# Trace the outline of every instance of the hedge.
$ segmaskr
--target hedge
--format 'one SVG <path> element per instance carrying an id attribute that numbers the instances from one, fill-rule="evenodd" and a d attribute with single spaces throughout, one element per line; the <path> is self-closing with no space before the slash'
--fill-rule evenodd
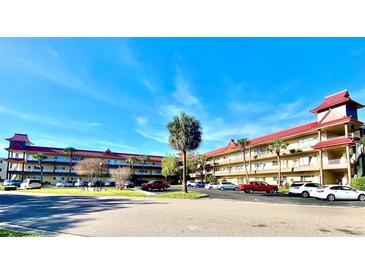
<path id="1" fill-rule="evenodd" d="M 357 177 L 359 178 L 355 178 L 351 181 L 350 185 L 352 185 L 350 186 L 358 190 L 362 190 L 365 191 L 365 177 Z"/>

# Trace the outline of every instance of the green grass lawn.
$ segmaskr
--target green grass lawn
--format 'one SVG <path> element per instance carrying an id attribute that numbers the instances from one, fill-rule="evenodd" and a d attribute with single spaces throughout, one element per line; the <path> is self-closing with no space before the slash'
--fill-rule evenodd
<path id="1" fill-rule="evenodd" d="M 180 191 L 166 192 L 153 192 L 157 195 L 148 195 L 142 192 L 132 189 L 125 189 L 121 190 L 114 188 L 110 189 L 105 188 L 100 191 L 85 191 L 84 189 L 68 188 L 41 188 L 43 189 L 21 190 L 17 190 L 21 192 L 32 193 L 54 194 L 63 195 L 72 195 L 95 196 L 110 196 L 133 197 L 140 197 L 163 198 L 168 198 L 191 199 L 195 199 L 199 198 L 206 197 L 209 195 L 200 193 L 194 192 L 185 193 Z"/>
<path id="2" fill-rule="evenodd" d="M 114 196 L 135 197 L 146 197 L 147 195 L 141 192 L 133 190 L 134 189 L 126 189 L 120 190 L 115 188 L 111 189 L 107 189 L 105 188 L 100 191 L 85 191 L 84 189 L 80 189 L 58 188 L 44 188 L 40 189 L 24 190 L 20 190 L 21 192 L 34 193 L 58 194 L 62 195 L 64 194 L 71 195 L 77 195 L 98 196 Z"/>
<path id="3" fill-rule="evenodd" d="M 0 228 L 0 237 L 39 237 L 42 235 L 35 233 L 20 232 L 7 229 L 4 229 Z"/>
<path id="4" fill-rule="evenodd" d="M 195 192 L 187 192 L 189 193 L 181 192 L 166 192 L 168 193 L 163 193 L 152 196 L 155 198 L 168 198 L 187 199 L 197 199 L 199 198 L 208 197 L 209 195 L 201 193 Z"/>

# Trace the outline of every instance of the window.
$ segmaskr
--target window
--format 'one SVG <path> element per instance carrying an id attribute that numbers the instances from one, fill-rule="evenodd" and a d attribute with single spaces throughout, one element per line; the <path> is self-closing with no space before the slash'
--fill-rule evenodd
<path id="1" fill-rule="evenodd" d="M 334 186 L 329 189 L 333 190 L 340 190 L 341 188 L 341 186 Z"/>

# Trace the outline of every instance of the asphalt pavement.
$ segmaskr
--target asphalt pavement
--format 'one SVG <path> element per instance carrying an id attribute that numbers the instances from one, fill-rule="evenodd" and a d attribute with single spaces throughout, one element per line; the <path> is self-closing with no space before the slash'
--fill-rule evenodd
<path id="1" fill-rule="evenodd" d="M 299 196 L 292 196 L 285 193 L 270 194 L 263 192 L 258 192 L 251 194 L 246 193 L 242 191 L 224 190 L 210 190 L 203 188 L 189 188 L 189 190 L 207 194 L 209 195 L 208 199 L 220 199 L 241 201 L 252 202 L 258 202 L 280 204 L 312 205 L 319 206 L 332 206 L 365 207 L 365 202 L 357 201 L 342 201 L 338 200 L 333 202 L 326 201 L 313 198 L 303 198 Z"/>

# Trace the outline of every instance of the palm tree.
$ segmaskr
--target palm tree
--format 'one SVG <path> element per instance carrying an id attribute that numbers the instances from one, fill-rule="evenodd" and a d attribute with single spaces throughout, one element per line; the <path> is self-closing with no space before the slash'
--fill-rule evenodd
<path id="1" fill-rule="evenodd" d="M 72 153 L 74 149 L 71 147 L 66 147 L 65 149 L 64 147 L 64 152 L 68 155 L 69 161 L 69 175 L 68 173 L 67 181 L 69 181 L 70 175 L 71 177 L 72 163 Z"/>
<path id="2" fill-rule="evenodd" d="M 138 161 L 138 159 L 136 157 L 132 156 L 130 158 L 129 156 L 126 160 L 127 164 L 128 163 L 132 170 L 132 174 L 134 175 L 134 166 Z"/>
<path id="3" fill-rule="evenodd" d="M 140 155 L 139 158 L 139 160 L 142 164 L 142 177 L 141 175 L 142 179 L 144 174 L 144 169 L 146 161 L 150 159 L 149 158 L 147 155 Z"/>
<path id="4" fill-rule="evenodd" d="M 205 180 L 205 176 L 203 179 L 203 175 L 204 173 L 206 177 L 206 172 L 205 172 L 206 170 L 207 156 L 203 154 L 199 154 L 195 157 L 197 157 L 197 163 L 200 173 L 200 177 L 201 177 L 204 182 Z"/>
<path id="5" fill-rule="evenodd" d="M 37 160 L 40 168 L 41 176 L 41 181 L 43 181 L 43 172 L 42 161 L 46 159 L 48 157 L 44 154 L 42 153 L 38 153 L 33 155 L 33 159 Z"/>
<path id="6" fill-rule="evenodd" d="M 270 152 L 274 152 L 276 154 L 278 163 L 278 179 L 277 177 L 278 186 L 281 186 L 281 151 L 286 149 L 287 148 L 289 144 L 287 143 L 283 143 L 281 139 L 277 139 L 270 145 L 269 145 L 268 149 Z"/>
<path id="7" fill-rule="evenodd" d="M 238 139 L 237 142 L 241 149 L 241 151 L 243 155 L 244 168 L 245 168 L 246 183 L 250 182 L 249 181 L 248 173 L 246 164 L 246 160 L 245 151 L 247 147 L 250 143 L 248 139 L 249 138 L 240 138 L 242 139 Z"/>
<path id="8" fill-rule="evenodd" d="M 186 194 L 188 192 L 187 188 L 186 179 L 186 155 L 188 151 L 194 150 L 198 148 L 201 142 L 202 129 L 199 121 L 192 116 L 187 115 L 186 113 L 182 112 L 180 116 L 175 116 L 172 121 L 167 124 L 167 128 L 169 132 L 169 143 L 170 147 L 181 152 L 183 156 L 183 190 Z"/>

